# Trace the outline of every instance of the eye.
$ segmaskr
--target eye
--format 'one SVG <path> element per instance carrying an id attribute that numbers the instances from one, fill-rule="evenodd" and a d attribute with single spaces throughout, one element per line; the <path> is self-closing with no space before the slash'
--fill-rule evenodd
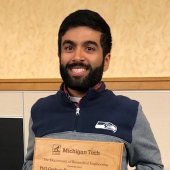
<path id="1" fill-rule="evenodd" d="M 74 48 L 72 45 L 68 44 L 66 46 L 65 44 L 63 48 L 65 52 L 71 52 L 75 49 Z"/>
<path id="2" fill-rule="evenodd" d="M 95 47 L 91 46 L 87 46 L 86 49 L 87 52 L 90 53 L 94 52 L 96 50 Z"/>

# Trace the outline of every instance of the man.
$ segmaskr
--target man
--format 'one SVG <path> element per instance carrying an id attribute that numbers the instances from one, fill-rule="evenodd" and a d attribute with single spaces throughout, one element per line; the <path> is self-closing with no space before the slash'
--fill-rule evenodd
<path id="1" fill-rule="evenodd" d="M 32 107 L 31 112 L 28 148 L 23 170 L 31 170 L 32 168 L 33 150 L 35 137 L 45 137 L 82 140 L 103 141 L 111 141 L 124 143 L 124 147 L 122 159 L 122 170 L 126 170 L 128 164 L 138 170 L 158 170 L 163 169 L 159 150 L 148 122 L 147 121 L 138 102 L 123 96 L 116 96 L 112 91 L 105 89 L 105 84 L 101 81 L 103 73 L 108 69 L 110 60 L 110 53 L 112 44 L 112 40 L 109 26 L 105 21 L 98 13 L 88 10 L 78 10 L 78 11 L 71 13 L 61 24 L 58 35 L 58 53 L 60 64 L 60 71 L 63 81 L 60 89 L 56 94 L 38 100 Z M 111 130 L 107 128 L 106 124 L 113 125 Z"/>

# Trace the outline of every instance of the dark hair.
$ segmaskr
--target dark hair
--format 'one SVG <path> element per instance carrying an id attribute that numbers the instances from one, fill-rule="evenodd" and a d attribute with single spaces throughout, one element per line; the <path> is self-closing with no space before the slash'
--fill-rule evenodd
<path id="1" fill-rule="evenodd" d="M 80 26 L 86 26 L 102 33 L 100 41 L 103 51 L 103 56 L 105 57 L 107 53 L 110 53 L 112 44 L 112 40 L 110 28 L 109 26 L 103 18 L 96 12 L 89 10 L 79 10 L 77 11 L 76 11 L 67 16 L 63 21 L 59 29 L 58 36 L 58 54 L 60 57 L 61 53 L 61 44 L 62 36 L 71 28 L 77 27 Z"/>

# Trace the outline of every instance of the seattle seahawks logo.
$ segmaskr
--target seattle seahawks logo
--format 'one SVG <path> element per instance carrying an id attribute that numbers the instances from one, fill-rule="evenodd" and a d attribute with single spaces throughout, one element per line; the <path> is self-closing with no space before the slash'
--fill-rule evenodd
<path id="1" fill-rule="evenodd" d="M 95 126 L 96 129 L 101 129 L 110 130 L 114 132 L 114 134 L 117 130 L 117 126 L 113 124 L 110 122 L 108 122 L 98 121 L 96 125 Z"/>

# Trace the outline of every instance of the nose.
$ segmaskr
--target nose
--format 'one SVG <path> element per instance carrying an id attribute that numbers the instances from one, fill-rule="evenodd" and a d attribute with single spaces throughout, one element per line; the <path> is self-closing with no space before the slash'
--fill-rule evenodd
<path id="1" fill-rule="evenodd" d="M 84 56 L 82 48 L 78 47 L 78 49 L 77 47 L 74 53 L 73 60 L 74 61 L 84 61 Z"/>

